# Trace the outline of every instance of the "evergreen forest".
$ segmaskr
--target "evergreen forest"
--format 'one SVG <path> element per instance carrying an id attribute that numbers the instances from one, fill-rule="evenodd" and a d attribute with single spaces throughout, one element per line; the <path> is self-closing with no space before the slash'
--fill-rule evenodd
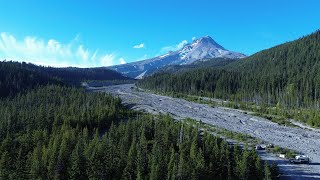
<path id="1" fill-rule="evenodd" d="M 161 179 L 262 179 L 266 177 L 276 179 L 278 171 L 276 165 L 269 165 L 261 160 L 252 147 L 230 146 L 225 140 L 203 131 L 198 127 L 182 121 L 176 121 L 165 115 L 152 115 L 130 110 L 123 106 L 119 97 L 114 97 L 108 94 L 88 92 L 62 78 L 23 67 L 23 63 L 1 62 L 1 71 L 0 87 L 1 91 L 0 110 L 0 179 L 6 180 L 11 179 Z"/>

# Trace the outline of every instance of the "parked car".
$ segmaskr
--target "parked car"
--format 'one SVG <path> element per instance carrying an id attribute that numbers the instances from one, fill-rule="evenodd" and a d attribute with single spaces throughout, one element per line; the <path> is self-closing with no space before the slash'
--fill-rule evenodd
<path id="1" fill-rule="evenodd" d="M 270 143 L 270 144 L 267 145 L 267 148 L 274 148 L 274 145 Z"/>
<path id="2" fill-rule="evenodd" d="M 265 148 L 260 145 L 256 145 L 255 148 L 255 150 L 264 150 Z"/>
<path id="3" fill-rule="evenodd" d="M 290 163 L 297 164 L 308 164 L 310 161 L 309 157 L 308 157 L 304 155 L 296 155 L 298 156 L 294 156 L 296 157 L 294 158 L 289 159 Z"/>

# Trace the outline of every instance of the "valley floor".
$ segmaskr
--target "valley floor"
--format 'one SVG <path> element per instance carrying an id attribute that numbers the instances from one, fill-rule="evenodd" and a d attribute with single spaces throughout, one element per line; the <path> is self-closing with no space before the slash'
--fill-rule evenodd
<path id="1" fill-rule="evenodd" d="M 281 159 L 272 154 L 266 153 L 261 153 L 262 158 L 278 162 L 283 179 L 316 179 L 320 178 L 320 132 L 318 131 L 305 129 L 294 127 L 288 127 L 282 126 L 262 118 L 253 116 L 233 109 L 218 107 L 213 108 L 207 105 L 170 97 L 157 95 L 140 91 L 132 84 L 126 84 L 124 85 L 118 85 L 99 88 L 89 88 L 90 91 L 94 91 L 107 92 L 120 97 L 125 104 L 132 109 L 137 110 L 142 110 L 146 112 L 158 114 L 157 113 L 169 114 L 178 119 L 191 118 L 196 120 L 200 120 L 205 123 L 211 124 L 234 132 L 239 132 L 248 134 L 254 137 L 273 144 L 300 152 L 310 157 L 311 163 L 307 165 L 295 164 L 289 164 L 287 160 Z"/>

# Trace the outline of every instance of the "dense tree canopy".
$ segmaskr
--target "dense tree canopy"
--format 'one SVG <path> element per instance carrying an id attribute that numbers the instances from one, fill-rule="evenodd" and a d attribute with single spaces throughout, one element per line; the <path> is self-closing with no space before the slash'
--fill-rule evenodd
<path id="1" fill-rule="evenodd" d="M 229 64 L 230 64 L 235 61 L 237 61 L 237 59 L 218 58 L 215 58 L 211 59 L 205 59 L 193 62 L 192 64 L 184 65 L 169 65 L 162 68 L 154 72 L 154 74 L 157 73 L 180 73 L 186 71 L 193 70 L 201 68 L 209 68 L 207 67 L 218 69 L 223 68 Z"/>
<path id="2" fill-rule="evenodd" d="M 122 81 L 126 80 L 130 80 L 130 78 L 125 77 L 118 73 L 114 71 L 104 68 L 56 68 L 50 67 L 38 66 L 31 64 L 7 61 L 0 61 L 0 98 L 10 96 L 12 97 L 18 93 L 29 89 L 36 88 L 42 85 L 52 84 L 65 85 L 79 86 L 81 82 L 86 81 L 96 81 L 115 80 Z"/>
<path id="3" fill-rule="evenodd" d="M 31 130 L 42 130 L 44 129 L 49 132 L 56 126 L 66 123 L 73 127 L 79 126 L 82 127 L 86 126 L 90 129 L 97 128 L 107 128 L 114 120 L 122 118 L 122 111 L 124 111 L 119 98 L 114 98 L 107 94 L 91 93 L 86 93 L 85 91 L 74 88 L 55 86 L 44 86 L 22 95 L 18 94 L 14 99 L 7 99 L 0 101 L 0 139 L 4 138 L 5 136 L 17 133 L 25 133 Z"/>
<path id="4" fill-rule="evenodd" d="M 40 74 L 37 72 L 32 71 L 21 67 L 23 66 L 23 65 L 19 63 L 5 62 L 0 61 L 0 98 L 9 96 L 13 96 L 20 92 L 42 85 L 53 84 L 62 84 L 62 82 L 55 78 L 48 76 Z"/>
<path id="5" fill-rule="evenodd" d="M 91 80 L 103 81 L 104 80 L 130 80 L 131 78 L 126 77 L 119 73 L 115 71 L 108 69 L 104 67 L 92 68 L 79 68 L 73 67 L 57 68 L 53 67 L 37 66 L 32 64 L 22 63 L 21 66 L 26 69 L 37 72 L 41 73 L 41 74 L 49 76 L 58 78 L 67 83 L 69 83 L 77 85 L 81 82 Z"/>
<path id="6" fill-rule="evenodd" d="M 44 104 L 61 103 L 62 99 L 55 96 L 46 97 L 47 92 L 51 96 L 50 91 L 57 90 L 61 93 L 66 91 L 66 95 L 58 94 L 66 98 L 64 102 L 72 108 L 58 106 L 56 110 L 36 114 L 41 110 L 41 106 L 35 106 L 29 113 L 35 112 L 37 121 L 47 123 L 43 125 L 25 126 L 28 128 L 16 127 L 15 131 L 7 132 L 5 136 L 1 138 L 0 149 L 0 179 L 126 179 L 227 179 L 263 179 L 265 171 L 267 176 L 275 178 L 277 170 L 267 171 L 270 167 L 264 166 L 254 149 L 242 149 L 238 146 L 229 146 L 227 142 L 208 133 L 200 131 L 199 128 L 182 122 L 176 122 L 168 116 L 161 116 L 145 115 L 136 117 L 130 116 L 132 120 L 115 125 L 119 121 L 116 117 L 111 118 L 114 114 L 118 114 L 121 107 L 116 107 L 118 100 L 102 94 L 95 95 L 78 92 L 74 89 L 60 89 L 56 87 L 46 87 L 33 94 Z M 84 99 L 89 100 L 89 104 L 77 106 L 77 99 Z M 24 95 L 25 103 L 35 103 L 29 95 Z M 114 121 L 108 129 L 100 125 L 99 120 L 103 121 L 103 124 L 109 124 Z M 89 114 L 77 116 L 73 112 L 80 112 L 85 111 Z M 70 100 L 75 98 L 75 102 L 68 102 L 68 95 L 72 90 Z M 100 100 L 98 101 L 90 101 L 91 97 Z M 109 114 L 105 116 L 98 113 L 106 113 Z M 6 121 L 5 116 L 0 122 Z M 96 111 L 96 105 L 101 107 Z M 89 108 L 87 111 L 81 108 Z M 12 111 L 11 116 L 16 114 Z M 96 128 L 92 128 L 93 123 Z M 51 113 L 52 117 L 48 117 Z"/>
<path id="7" fill-rule="evenodd" d="M 206 132 L 201 131 L 199 127 L 182 122 L 176 122 L 169 116 L 144 115 L 127 109 L 121 105 L 120 99 L 104 93 L 90 93 L 81 89 L 54 85 L 38 87 L 25 93 L 19 93 L 13 98 L 7 98 L 0 100 L 0 179 L 119 179 L 214 179 L 253 179 L 263 179 L 265 172 L 268 177 L 276 178 L 277 170 L 269 171 L 270 167 L 263 164 L 253 148 L 249 150 L 238 146 L 229 146 L 227 142 Z"/>

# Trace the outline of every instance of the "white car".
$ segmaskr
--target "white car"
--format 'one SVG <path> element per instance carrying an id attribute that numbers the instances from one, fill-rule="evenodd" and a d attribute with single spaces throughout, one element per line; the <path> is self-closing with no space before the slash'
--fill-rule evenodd
<path id="1" fill-rule="evenodd" d="M 290 161 L 290 163 L 297 164 L 308 164 L 310 160 L 308 159 L 310 158 L 304 155 L 298 155 L 296 156 L 294 157 L 296 158 L 292 158 L 288 161 Z"/>

